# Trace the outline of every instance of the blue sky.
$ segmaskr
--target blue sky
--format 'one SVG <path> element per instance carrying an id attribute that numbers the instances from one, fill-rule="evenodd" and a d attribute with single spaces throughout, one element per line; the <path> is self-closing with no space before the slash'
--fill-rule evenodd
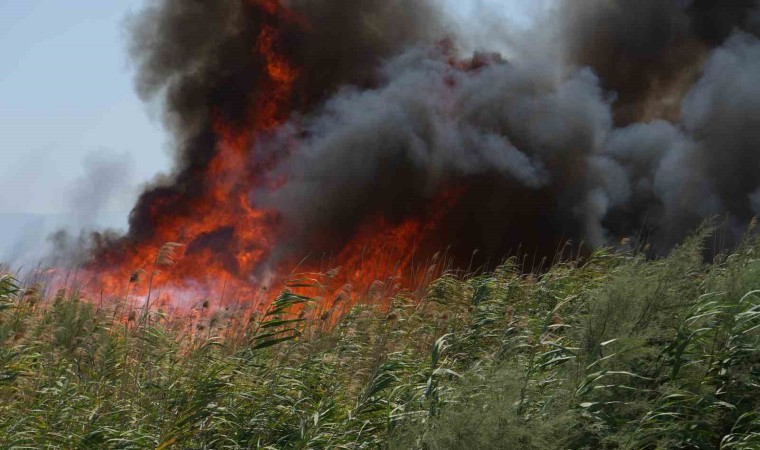
<path id="1" fill-rule="evenodd" d="M 31 213 L 54 214 L 67 212 L 72 189 L 94 155 L 114 159 L 127 168 L 123 182 L 118 186 L 106 208 L 125 217 L 140 185 L 169 167 L 168 138 L 161 127 L 156 108 L 143 105 L 133 92 L 132 76 L 125 50 L 124 20 L 127 15 L 138 10 L 144 0 L 0 0 L 0 213 Z M 524 22 L 540 0 L 446 0 L 466 29 L 479 19 L 474 13 L 486 5 L 492 6 L 518 22 Z"/>
<path id="2" fill-rule="evenodd" d="M 151 119 L 148 109 L 135 97 L 124 47 L 123 21 L 126 14 L 137 9 L 141 1 L 65 0 L 0 0 L 0 212 L 58 213 L 65 211 L 70 187 L 83 172 L 83 161 L 93 154 L 116 155 L 132 167 L 130 184 L 132 189 L 168 165 L 165 139 L 158 120 Z M 126 203 L 128 195 L 122 195 L 118 203 Z M 124 209 L 126 205 L 116 204 L 110 208 Z"/>

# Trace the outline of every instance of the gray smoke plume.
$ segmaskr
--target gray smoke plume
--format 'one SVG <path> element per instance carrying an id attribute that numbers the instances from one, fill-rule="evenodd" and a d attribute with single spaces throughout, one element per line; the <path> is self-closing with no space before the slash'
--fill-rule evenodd
<path id="1" fill-rule="evenodd" d="M 696 83 L 686 92 L 677 123 L 658 120 L 615 127 L 616 93 L 603 89 L 601 80 L 591 70 L 521 61 L 509 63 L 496 59 L 479 70 L 452 68 L 445 53 L 416 48 L 391 61 L 380 70 L 384 85 L 373 90 L 346 88 L 313 113 L 296 119 L 273 139 L 258 144 L 266 148 L 279 148 L 297 139 L 296 151 L 271 176 L 289 181 L 275 192 L 259 191 L 252 194 L 252 201 L 281 210 L 297 248 L 333 244 L 352 233 L 365 217 L 383 216 L 398 220 L 413 215 L 447 185 L 457 184 L 475 188 L 464 200 L 478 206 L 468 209 L 467 219 L 457 224 L 456 243 L 467 248 L 497 248 L 502 252 L 521 244 L 547 249 L 563 236 L 584 239 L 596 247 L 648 228 L 659 247 L 666 250 L 707 217 L 723 213 L 734 223 L 747 223 L 756 212 L 760 185 L 760 90 L 754 80 L 760 79 L 760 41 L 751 35 L 738 31 L 710 54 Z M 544 202 L 540 209 L 529 203 Z"/>
<path id="2" fill-rule="evenodd" d="M 149 7 L 131 20 L 132 40 L 129 48 L 137 69 L 136 90 L 147 101 L 161 95 L 165 106 L 165 123 L 176 139 L 176 160 L 174 174 L 170 179 L 160 179 L 154 187 L 144 192 L 132 213 L 129 240 L 139 240 L 151 235 L 158 219 L 154 216 L 155 204 L 162 203 L 162 214 L 193 216 L 192 201 L 204 193 L 208 181 L 204 170 L 217 151 L 216 119 L 235 127 L 247 127 L 252 121 L 251 104 L 269 88 L 266 56 L 256 51 L 263 28 L 270 27 L 277 32 L 272 48 L 304 74 L 298 80 L 289 105 L 296 110 L 308 110 L 342 85 L 372 86 L 378 63 L 414 43 L 429 42 L 441 33 L 441 16 L 429 0 L 289 0 L 285 2 L 298 16 L 284 17 L 269 11 L 267 4 L 277 4 L 279 0 L 261 2 L 238 0 L 153 0 Z"/>
<path id="3" fill-rule="evenodd" d="M 39 264 L 61 266 L 68 265 L 75 266 L 87 260 L 91 255 L 93 230 L 120 227 L 126 216 L 119 206 L 129 201 L 136 187 L 131 184 L 133 164 L 129 154 L 110 153 L 106 149 L 88 154 L 82 162 L 83 173 L 71 182 L 68 188 L 59 193 L 62 209 L 59 213 L 43 214 L 8 214 L 3 217 L 3 228 L 10 245 L 0 249 L 0 262 L 31 267 Z M 102 233 L 115 236 L 116 232 Z M 48 236 L 46 240 L 41 240 L 40 236 Z"/>
<path id="4" fill-rule="evenodd" d="M 61 267 L 65 265 L 75 266 L 84 263 L 89 259 L 93 241 L 93 230 L 103 227 L 114 227 L 114 215 L 119 209 L 114 207 L 123 203 L 125 198 L 133 195 L 131 182 L 134 162 L 128 153 L 110 153 L 106 151 L 92 152 L 82 161 L 84 173 L 74 181 L 66 194 L 66 210 L 58 230 L 48 236 L 47 243 L 49 247 L 43 259 L 45 263 Z M 100 231 L 99 236 L 118 236 L 117 230 Z M 120 223 L 122 218 L 118 217 Z"/>
<path id="5" fill-rule="evenodd" d="M 562 239 L 584 240 L 595 247 L 639 232 L 664 251 L 707 216 L 722 214 L 738 225 L 760 210 L 759 156 L 760 92 L 753 80 L 760 78 L 760 8 L 758 0 L 559 0 L 552 13 L 520 36 L 505 32 L 517 50 L 508 57 L 481 53 L 467 60 L 458 55 L 441 13 L 432 0 L 282 0 L 295 14 L 272 13 L 276 1 L 156 0 L 133 21 L 132 55 L 137 68 L 137 90 L 145 99 L 163 99 L 166 122 L 176 138 L 177 154 L 175 173 L 144 192 L 132 213 L 129 235 L 115 243 L 103 242 L 106 252 L 151 238 L 163 214 L 194 219 L 193 200 L 207 192 L 207 166 L 217 151 L 216 119 L 235 128 L 246 128 L 258 112 L 250 108 L 272 86 L 265 55 L 258 47 L 264 30 L 277 29 L 271 47 L 300 71 L 286 108 L 277 115 L 286 124 L 259 137 L 251 154 L 249 171 L 262 181 L 249 192 L 252 205 L 279 210 L 283 229 L 274 257 L 299 257 L 316 251 L 337 252 L 367 222 L 379 217 L 392 223 L 429 214 L 439 193 L 455 187 L 462 197 L 447 212 L 428 243 L 430 248 L 453 245 L 453 254 L 469 256 L 476 247 L 483 259 L 495 261 L 519 245 L 550 255 Z M 230 254 L 237 248 L 229 229 L 246 224 L 224 224 L 218 236 L 205 236 L 203 242 L 227 242 L 213 251 Z"/>
<path id="6" fill-rule="evenodd" d="M 605 89 L 615 92 L 618 97 L 615 104 L 616 122 L 623 125 L 637 121 L 662 117 L 677 121 L 682 97 L 699 75 L 702 63 L 713 47 L 721 45 L 736 29 L 756 31 L 758 0 L 573 0 L 562 2 L 558 13 L 561 36 L 567 61 L 578 66 L 589 66 L 598 74 Z"/>
<path id="7" fill-rule="evenodd" d="M 102 151 L 90 154 L 82 161 L 84 172 L 71 186 L 68 193 L 67 210 L 76 221 L 72 225 L 76 228 L 87 228 L 100 221 L 105 213 L 115 210 L 114 206 L 120 204 L 119 200 L 130 194 L 134 163 L 128 153 L 115 154 Z"/>
<path id="8" fill-rule="evenodd" d="M 290 234 L 305 240 L 327 236 L 348 237 L 364 218 L 380 215 L 391 220 L 400 220 L 425 207 L 441 189 L 456 181 L 466 185 L 486 182 L 481 188 L 467 195 L 481 212 L 468 218 L 474 221 L 458 231 L 460 245 L 472 247 L 483 236 L 498 234 L 491 226 L 503 227 L 501 239 L 533 222 L 566 219 L 567 230 L 599 219 L 587 217 L 596 198 L 592 164 L 605 165 L 593 157 L 599 153 L 612 120 L 608 100 L 604 98 L 596 77 L 586 69 L 565 77 L 549 66 L 518 66 L 498 61 L 474 71 L 451 68 L 446 54 L 426 49 L 415 49 L 390 62 L 383 70 L 385 85 L 375 90 L 346 89 L 331 99 L 321 109 L 281 132 L 274 140 L 259 145 L 278 149 L 288 141 L 303 135 L 294 154 L 271 175 L 289 179 L 286 185 L 274 192 L 260 191 L 252 197 L 265 205 L 279 208 L 287 223 L 295 226 Z M 547 208 L 556 208 L 556 218 L 536 216 L 534 206 L 521 203 L 543 199 Z M 512 218 L 528 221 L 518 224 Z"/>

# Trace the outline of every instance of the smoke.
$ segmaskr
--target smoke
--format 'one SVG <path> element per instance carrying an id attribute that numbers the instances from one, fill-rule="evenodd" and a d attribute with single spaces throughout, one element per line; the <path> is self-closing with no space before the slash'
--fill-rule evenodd
<path id="1" fill-rule="evenodd" d="M 5 263 L 33 266 L 40 264 L 59 266 L 81 264 L 89 259 L 93 242 L 93 230 L 104 228 L 118 228 L 124 219 L 123 210 L 125 204 L 129 204 L 136 190 L 132 183 L 133 161 L 128 153 L 112 153 L 102 150 L 87 155 L 82 162 L 82 173 L 60 192 L 61 211 L 57 213 L 41 214 L 5 214 L 3 230 L 10 244 L 7 248 L 0 249 L 0 260 Z M 117 236 L 117 231 L 100 232 L 100 235 Z M 41 240 L 40 236 L 47 236 L 47 240 Z"/>
<path id="2" fill-rule="evenodd" d="M 209 190 L 208 165 L 219 150 L 219 122 L 241 131 L 268 113 L 275 121 L 261 125 L 246 168 L 258 181 L 246 187 L 251 205 L 278 211 L 281 228 L 274 258 L 299 256 L 316 251 L 337 252 L 369 221 L 379 217 L 393 224 L 429 213 L 440 193 L 455 187 L 461 198 L 446 210 L 429 246 L 454 245 L 454 254 L 467 255 L 477 247 L 483 259 L 494 261 L 521 245 L 550 255 L 561 240 L 571 238 L 597 247 L 641 231 L 662 250 L 669 248 L 706 217 L 721 213 L 738 225 L 760 211 L 760 152 L 760 90 L 753 81 L 760 78 L 760 7 L 757 0 L 728 2 L 703 0 L 562 0 L 530 30 L 504 34 L 516 51 L 508 58 L 480 53 L 467 60 L 458 57 L 447 19 L 433 1 L 369 0 L 287 0 L 285 12 L 276 0 L 242 1 L 158 0 L 132 20 L 131 52 L 137 71 L 137 90 L 145 100 L 162 99 L 166 123 L 176 139 L 177 154 L 175 172 L 144 192 L 132 213 L 127 242 L 140 242 L 153 236 L 162 216 L 194 218 L 194 201 Z M 280 93 L 273 87 L 272 50 L 297 71 L 292 92 Z M 287 95 L 274 112 L 261 106 L 260 98 Z"/>
<path id="3" fill-rule="evenodd" d="M 82 163 L 84 172 L 70 186 L 66 195 L 66 211 L 58 230 L 48 236 L 48 248 L 43 259 L 49 259 L 45 262 L 56 266 L 81 264 L 88 261 L 95 236 L 117 236 L 119 232 L 112 230 L 93 235 L 93 230 L 102 227 L 113 226 L 113 213 L 121 210 L 123 205 L 133 194 L 134 187 L 131 183 L 134 163 L 128 153 L 111 153 L 100 151 L 86 156 Z"/>
<path id="4" fill-rule="evenodd" d="M 259 145 L 276 149 L 301 135 L 296 151 L 270 175 L 275 178 L 287 178 L 287 183 L 275 192 L 261 191 L 253 195 L 267 206 L 277 207 L 294 227 L 287 235 L 300 237 L 294 248 L 308 247 L 310 238 L 330 236 L 329 244 L 350 237 L 363 220 L 377 215 L 396 222 L 426 207 L 441 189 L 453 184 L 480 187 L 468 192 L 463 204 L 473 203 L 480 212 L 471 215 L 457 232 L 457 243 L 464 248 L 491 248 L 483 237 L 497 237 L 516 246 L 521 242 L 510 239 L 510 235 L 519 236 L 527 224 L 566 220 L 567 230 L 597 221 L 591 203 L 597 202 L 593 172 L 605 163 L 594 160 L 612 123 L 608 103 L 593 73 L 584 69 L 565 78 L 547 66 L 516 66 L 500 61 L 474 71 L 452 68 L 445 53 L 417 48 L 406 53 L 383 67 L 384 86 L 370 91 L 348 88 L 331 99 L 320 109 L 281 131 L 281 135 Z M 544 211 L 522 203 L 528 199 L 556 206 L 555 218 L 544 216 Z M 532 236 L 527 245 L 540 244 L 540 236 Z M 598 236 L 600 230 L 587 229 Z"/>
<path id="5" fill-rule="evenodd" d="M 752 195 L 751 193 L 750 200 L 752 205 L 752 209 L 753 211 L 756 215 L 760 215 L 760 189 L 757 189 Z"/>
<path id="6" fill-rule="evenodd" d="M 451 23 L 447 28 L 453 31 L 458 48 L 461 54 L 466 55 L 475 51 L 487 52 L 498 52 L 510 58 L 514 54 L 516 46 L 525 45 L 527 40 L 521 38 L 534 27 L 537 20 L 544 18 L 555 5 L 556 0 L 511 0 L 507 1 L 499 0 L 469 0 L 467 1 L 444 1 L 440 3 Z M 533 46 L 538 36 L 534 34 L 531 39 Z"/>
<path id="7" fill-rule="evenodd" d="M 288 102 L 292 109 L 309 109 L 342 85 L 372 86 L 375 76 L 375 69 L 381 61 L 413 43 L 430 41 L 440 33 L 439 13 L 427 0 L 290 0 L 286 3 L 296 13 L 283 15 L 276 11 L 279 0 L 237 1 L 166 0 L 154 2 L 139 15 L 131 19 L 132 38 L 130 51 L 137 70 L 136 88 L 144 100 L 161 95 L 165 106 L 165 123 L 174 134 L 177 153 L 173 178 L 159 180 L 154 187 L 143 193 L 131 216 L 130 239 L 139 240 L 150 236 L 157 223 L 154 204 L 172 205 L 171 210 L 162 209 L 161 214 L 193 215 L 192 202 L 207 191 L 206 167 L 218 150 L 218 136 L 215 127 L 219 121 L 239 129 L 251 125 L 262 112 L 251 108 L 257 98 L 271 88 L 271 75 L 266 71 L 267 56 L 260 47 L 261 39 L 272 39 L 273 50 L 282 55 L 302 73 Z M 284 119 L 290 113 L 289 109 L 276 115 Z M 263 32 L 271 29 L 275 37 L 265 36 Z"/>
<path id="8" fill-rule="evenodd" d="M 387 58 L 394 56 L 408 46 L 423 43 L 432 43 L 441 38 L 445 28 L 443 16 L 433 0 L 285 0 L 286 4 L 309 23 L 305 35 L 295 43 L 293 60 L 304 74 L 299 81 L 297 107 L 306 108 L 323 99 L 341 86 L 348 85 L 363 87 L 372 87 L 377 83 L 377 66 Z"/>
<path id="9" fill-rule="evenodd" d="M 103 214 L 109 211 L 120 210 L 120 206 L 131 193 L 131 182 L 133 174 L 133 161 L 128 153 L 114 154 L 102 152 L 88 154 L 82 162 L 84 173 L 72 183 L 67 194 L 67 211 L 77 220 L 72 224 L 77 228 L 85 228 L 90 227 L 102 219 Z"/>
<path id="10" fill-rule="evenodd" d="M 676 122 L 657 120 L 617 127 L 614 120 L 621 100 L 590 69 L 568 69 L 563 65 L 529 61 L 495 62 L 476 70 L 452 68 L 445 53 L 416 48 L 389 62 L 379 71 L 385 84 L 374 90 L 347 88 L 312 114 L 296 119 L 275 138 L 257 145 L 277 148 L 298 139 L 297 151 L 270 175 L 289 181 L 275 192 L 259 191 L 251 197 L 280 210 L 293 229 L 288 232 L 296 249 L 316 247 L 349 238 L 365 218 L 379 216 L 399 220 L 426 206 L 442 188 L 454 184 L 470 187 L 464 202 L 474 205 L 450 235 L 462 249 L 483 248 L 491 259 L 520 244 L 550 252 L 561 238 L 576 237 L 596 246 L 647 230 L 661 249 L 667 249 L 707 217 L 720 214 L 729 217 L 732 223 L 747 223 L 758 210 L 760 119 L 760 90 L 754 82 L 760 74 L 760 41 L 748 34 L 737 31 L 709 55 L 697 80 L 684 95 Z"/>
<path id="11" fill-rule="evenodd" d="M 711 49 L 722 44 L 736 28 L 756 30 L 758 0 L 636 0 L 579 0 L 563 2 L 558 13 L 567 60 L 574 65 L 591 67 L 602 79 L 602 87 L 619 95 L 615 104 L 616 122 L 623 125 L 638 121 L 662 117 L 674 120 L 678 118 L 681 98 L 700 73 L 700 66 Z"/>

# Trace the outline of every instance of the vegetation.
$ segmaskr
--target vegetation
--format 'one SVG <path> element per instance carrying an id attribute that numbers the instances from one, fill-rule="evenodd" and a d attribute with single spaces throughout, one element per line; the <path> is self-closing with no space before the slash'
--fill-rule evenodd
<path id="1" fill-rule="evenodd" d="M 221 311 L 189 319 L 152 313 L 148 319 L 114 320 L 116 307 L 81 300 L 75 292 L 61 291 L 46 301 L 41 286 L 5 275 L 0 283 L 0 448 L 131 448 L 410 449 L 759 449 L 760 439 L 760 242 L 749 238 L 737 251 L 704 261 L 703 244 L 711 231 L 705 228 L 662 260 L 649 260 L 631 251 L 601 250 L 583 261 L 560 261 L 540 275 L 522 275 L 513 259 L 491 273 L 465 276 L 447 272 L 419 294 L 398 292 L 388 303 L 368 301 L 351 309 L 314 300 L 322 294 L 316 281 L 295 280 L 294 292 L 283 292 L 265 314 L 239 320 Z"/>

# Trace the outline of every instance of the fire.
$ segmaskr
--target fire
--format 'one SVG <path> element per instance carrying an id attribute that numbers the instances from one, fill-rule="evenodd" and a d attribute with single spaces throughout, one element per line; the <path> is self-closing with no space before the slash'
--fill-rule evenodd
<path id="1" fill-rule="evenodd" d="M 283 36 L 278 25 L 283 23 L 308 28 L 302 19 L 287 9 L 277 0 L 250 0 L 250 6 L 262 9 L 267 19 L 261 28 L 251 56 L 266 62 L 260 88 L 250 105 L 243 125 L 232 123 L 220 114 L 214 118 L 215 152 L 200 174 L 205 184 L 200 195 L 193 199 L 189 207 L 177 212 L 174 204 L 183 200 L 177 194 L 157 198 L 151 203 L 149 214 L 153 224 L 154 234 L 137 242 L 127 242 L 116 252 L 109 250 L 98 253 L 89 267 L 91 290 L 135 298 L 146 298 L 149 287 L 146 277 L 151 276 L 154 299 L 165 303 L 167 296 L 189 297 L 191 301 L 211 296 L 221 298 L 228 285 L 236 285 L 238 289 L 269 286 L 272 293 L 286 285 L 289 272 L 299 261 L 279 261 L 275 267 L 264 267 L 278 244 L 281 231 L 281 218 L 276 210 L 258 208 L 250 193 L 259 188 L 274 189 L 278 186 L 262 186 L 264 176 L 287 151 L 272 156 L 252 157 L 257 136 L 274 130 L 288 119 L 296 83 L 304 74 L 287 58 L 281 48 Z M 415 253 L 425 236 L 432 232 L 443 216 L 458 198 L 458 193 L 453 190 L 443 193 L 432 201 L 430 211 L 394 224 L 383 216 L 368 220 L 342 249 L 336 249 L 330 265 L 336 269 L 332 282 L 335 291 L 361 290 L 379 279 L 401 284 L 411 283 Z M 155 258 L 158 251 L 167 242 L 180 243 L 178 254 L 171 267 L 157 267 Z M 299 268 L 304 272 L 324 270 L 323 263 L 308 260 Z"/>
<path id="2" fill-rule="evenodd" d="M 339 277 L 342 284 L 354 287 L 367 287 L 372 283 L 379 280 L 388 280 L 410 285 L 415 274 L 413 264 L 417 249 L 425 237 L 434 231 L 444 215 L 455 202 L 460 198 L 461 192 L 455 188 L 441 193 L 432 203 L 436 206 L 425 218 L 409 218 L 394 226 L 382 217 L 365 225 L 356 236 L 341 252 L 337 258 L 339 267 L 346 268 L 346 272 Z"/>

